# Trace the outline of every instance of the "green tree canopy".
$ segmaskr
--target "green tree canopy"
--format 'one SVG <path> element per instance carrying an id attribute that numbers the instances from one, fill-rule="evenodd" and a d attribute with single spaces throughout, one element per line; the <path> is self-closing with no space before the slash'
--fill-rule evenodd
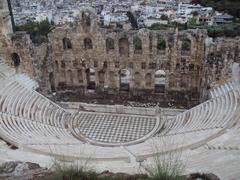
<path id="1" fill-rule="evenodd" d="M 40 22 L 29 22 L 23 25 L 17 26 L 16 29 L 18 31 L 25 31 L 29 34 L 31 39 L 34 42 L 32 43 L 40 44 L 47 41 L 47 37 L 48 33 L 50 33 L 53 27 L 52 26 L 47 19 Z"/>

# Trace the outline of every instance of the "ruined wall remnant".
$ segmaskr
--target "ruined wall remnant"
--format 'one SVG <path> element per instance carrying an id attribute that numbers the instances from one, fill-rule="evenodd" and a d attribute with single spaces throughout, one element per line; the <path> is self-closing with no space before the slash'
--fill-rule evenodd
<path id="1" fill-rule="evenodd" d="M 183 31 L 179 32 L 174 30 L 162 31 L 154 31 L 145 29 L 116 32 L 113 30 L 100 29 L 94 22 L 95 20 L 92 14 L 89 14 L 91 23 L 86 25 L 86 20 L 81 18 L 78 25 L 74 27 L 57 27 L 49 36 L 49 45 L 52 49 L 50 55 L 52 70 L 48 72 L 51 85 L 57 92 L 68 90 L 79 89 L 83 92 L 87 93 L 89 88 L 98 92 L 104 91 L 109 93 L 122 94 L 126 93 L 134 95 L 148 94 L 158 96 L 160 94 L 161 98 L 177 100 L 182 94 L 189 101 L 197 101 L 199 96 L 200 81 L 203 74 L 204 50 L 204 43 L 206 36 L 205 31 L 195 30 Z M 51 80 L 54 79 L 54 84 Z"/>
<path id="2" fill-rule="evenodd" d="M 28 35 L 24 32 L 13 32 L 13 27 L 9 9 L 9 6 L 7 0 L 2 0 L 0 3 L 0 57 L 4 59 L 5 59 L 6 63 L 7 63 L 12 66 L 19 72 L 25 72 L 29 74 L 29 75 L 33 77 L 34 75 L 34 71 L 32 53 L 31 53 L 33 48 L 32 43 Z"/>

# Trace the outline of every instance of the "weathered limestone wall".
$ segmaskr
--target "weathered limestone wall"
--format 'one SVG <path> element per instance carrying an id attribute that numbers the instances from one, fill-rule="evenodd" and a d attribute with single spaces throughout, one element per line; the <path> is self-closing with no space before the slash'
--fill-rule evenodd
<path id="1" fill-rule="evenodd" d="M 47 72 L 51 80 L 52 89 L 58 92 L 75 89 L 81 94 L 87 93 L 89 89 L 93 89 L 97 92 L 105 92 L 113 94 L 126 94 L 126 92 L 132 95 L 140 95 L 145 94 L 158 96 L 167 101 L 172 98 L 174 101 L 183 100 L 197 102 L 199 97 L 201 78 L 203 76 L 204 50 L 204 44 L 206 37 L 206 32 L 198 30 L 176 31 L 173 29 L 166 31 L 153 31 L 145 29 L 141 29 L 138 31 L 116 31 L 105 29 L 100 29 L 96 24 L 93 17 L 90 15 L 90 25 L 89 27 L 81 17 L 79 24 L 73 27 L 58 27 L 49 35 L 51 64 L 52 68 Z M 123 70 L 128 72 L 129 78 L 124 80 L 121 76 Z M 109 48 L 108 39 L 113 43 Z M 86 44 L 86 39 L 90 44 Z M 90 81 L 92 77 L 94 82 Z M 136 45 L 136 38 L 138 40 Z"/>
<path id="2" fill-rule="evenodd" d="M 8 4 L 7 0 L 3 0 L 1 1 L 0 2 L 0 57 L 6 60 L 6 63 L 15 67 L 17 71 L 21 72 L 25 72 L 34 77 L 33 59 L 31 55 L 32 55 L 31 51 L 33 47 L 29 37 L 25 32 L 21 32 L 13 33 L 12 21 L 11 20 L 10 12 L 8 8 Z"/>

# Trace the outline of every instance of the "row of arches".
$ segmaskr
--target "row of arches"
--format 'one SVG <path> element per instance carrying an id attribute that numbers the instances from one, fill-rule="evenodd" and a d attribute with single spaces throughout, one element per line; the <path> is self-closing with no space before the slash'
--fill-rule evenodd
<path id="1" fill-rule="evenodd" d="M 63 47 L 63 49 L 66 50 L 72 49 L 73 47 L 70 39 L 65 37 L 65 39 L 64 37 L 62 41 Z M 92 40 L 89 38 L 85 38 L 84 41 L 84 46 L 85 50 L 90 49 L 94 48 L 93 47 Z"/>
<path id="2" fill-rule="evenodd" d="M 119 52 L 120 56 L 128 56 L 129 54 L 129 43 L 128 38 L 124 37 L 122 38 L 120 38 L 118 42 Z M 141 54 L 142 52 L 142 40 L 137 36 L 136 35 L 133 39 L 133 43 L 134 51 L 135 54 Z M 161 51 L 164 52 L 167 46 L 166 40 L 160 35 L 158 35 L 157 38 L 157 51 Z M 181 50 L 185 52 L 187 51 L 191 51 L 191 40 L 187 38 L 183 38 L 182 41 Z M 106 47 L 107 53 L 115 49 L 115 40 L 109 37 L 106 40 Z M 72 49 L 72 44 L 70 39 L 65 37 L 62 41 L 63 41 L 63 49 L 65 50 Z M 84 46 L 85 50 L 92 49 L 93 49 L 93 44 L 91 38 L 84 38 Z M 150 43 L 152 43 L 152 39 L 151 38 Z M 152 49 L 152 46 L 150 46 L 150 49 Z"/>
<path id="3" fill-rule="evenodd" d="M 130 89 L 130 83 L 133 82 L 135 88 L 141 87 L 141 83 L 142 85 L 144 83 L 146 88 L 152 88 L 153 82 L 154 84 L 154 88 L 156 93 L 164 93 L 165 91 L 166 78 L 166 74 L 164 70 L 157 70 L 153 76 L 151 73 L 147 73 L 144 78 L 139 72 L 135 72 L 133 75 L 128 69 L 123 69 L 119 71 L 119 87 L 121 91 L 129 91 Z M 86 83 L 87 90 L 88 89 L 94 90 L 96 87 L 96 74 L 98 77 L 98 86 L 100 87 L 104 87 L 105 81 L 105 72 L 102 70 L 98 72 L 96 72 L 93 68 L 89 68 L 85 70 L 78 70 L 77 72 L 77 76 L 79 83 L 83 83 L 84 82 L 84 78 L 83 73 L 85 73 Z M 65 75 L 66 77 L 66 81 L 70 84 L 74 84 L 74 80 L 73 73 L 71 70 L 67 70 Z M 109 80 L 110 84 L 114 87 L 116 86 L 116 82 L 115 75 L 117 74 L 110 70 L 109 75 Z M 55 87 L 54 76 L 52 72 L 49 75 L 50 84 L 52 90 L 55 90 Z"/>

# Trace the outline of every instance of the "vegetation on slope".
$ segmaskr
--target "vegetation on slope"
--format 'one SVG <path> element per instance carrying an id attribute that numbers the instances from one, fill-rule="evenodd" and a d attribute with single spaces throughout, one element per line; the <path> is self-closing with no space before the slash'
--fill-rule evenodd
<path id="1" fill-rule="evenodd" d="M 166 25 L 158 23 L 151 24 L 153 25 L 147 28 L 154 30 L 165 30 L 169 28 L 178 28 L 179 30 L 194 29 L 206 29 L 209 37 L 217 38 L 218 37 L 233 37 L 240 36 L 240 24 L 238 23 L 225 24 L 221 25 L 207 26 L 197 25 L 191 24 L 185 23 L 187 24 L 181 24 L 176 22 L 172 22 L 171 24 Z"/>
<path id="2" fill-rule="evenodd" d="M 129 19 L 130 23 L 131 23 L 132 29 L 138 29 L 138 25 L 137 21 L 132 12 L 128 11 L 126 14 Z"/>
<path id="3" fill-rule="evenodd" d="M 240 1 L 238 0 L 192 0 L 193 3 L 200 4 L 204 6 L 208 6 L 212 7 L 216 10 L 221 11 L 223 11 L 232 15 L 237 18 L 240 18 Z"/>

